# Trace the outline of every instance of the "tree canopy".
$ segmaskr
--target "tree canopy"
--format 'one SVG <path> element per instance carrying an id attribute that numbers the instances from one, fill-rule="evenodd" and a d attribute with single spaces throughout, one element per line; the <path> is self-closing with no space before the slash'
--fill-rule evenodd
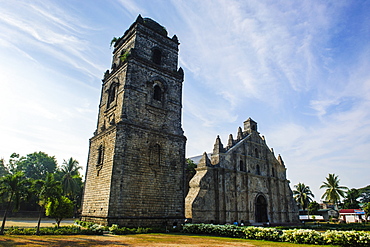
<path id="1" fill-rule="evenodd" d="M 314 197 L 314 196 L 309 186 L 307 186 L 303 183 L 297 183 L 299 184 L 295 185 L 294 184 L 295 190 L 293 190 L 293 193 L 295 201 L 299 204 L 301 209 L 305 210 L 310 202 L 312 201 L 312 197 Z"/>
<path id="2" fill-rule="evenodd" d="M 360 193 L 358 189 L 352 188 L 353 189 L 349 189 L 347 192 L 343 202 L 343 208 L 346 209 L 356 209 L 360 208 L 359 203 L 359 201 L 357 200 L 360 196 Z"/>
<path id="3" fill-rule="evenodd" d="M 46 206 L 46 216 L 51 216 L 49 217 L 55 218 L 58 228 L 62 219 L 67 218 L 73 216 L 73 208 L 74 210 L 73 202 L 68 198 L 64 196 L 62 196 L 56 200 L 50 200 Z"/>
<path id="4" fill-rule="evenodd" d="M 341 198 L 345 196 L 345 190 L 348 190 L 348 188 L 344 186 L 340 186 L 339 184 L 340 180 L 337 175 L 333 174 L 329 174 L 329 175 L 320 187 L 320 189 L 324 188 L 326 189 L 324 193 L 321 198 L 327 201 L 332 203 L 337 206 Z"/>
<path id="5" fill-rule="evenodd" d="M 0 195 L 4 197 L 7 205 L 4 213 L 3 220 L 0 232 L 0 234 L 3 234 L 6 220 L 8 212 L 13 208 L 19 208 L 20 202 L 28 197 L 29 191 L 28 189 L 31 182 L 23 176 L 25 175 L 21 172 L 18 172 L 14 174 L 9 174 L 5 176 L 0 179 Z"/>
<path id="6" fill-rule="evenodd" d="M 311 202 L 310 202 L 308 206 L 309 215 L 310 214 L 317 214 L 319 209 L 320 209 L 320 207 L 319 203 L 318 203 L 315 201 Z"/>
<path id="7" fill-rule="evenodd" d="M 56 160 L 54 156 L 50 156 L 43 152 L 35 152 L 21 157 L 18 153 L 13 153 L 10 157 L 9 162 L 6 164 L 4 159 L 0 159 L 0 209 L 4 211 L 3 227 L 5 224 L 6 216 L 11 209 L 16 208 L 20 208 L 24 210 L 36 212 L 39 208 L 39 220 L 37 224 L 37 233 L 39 229 L 41 217 L 45 211 L 45 207 L 51 203 L 55 209 L 55 206 L 62 196 L 69 197 L 68 202 L 72 202 L 72 207 L 77 213 L 80 207 L 83 189 L 83 184 L 82 177 L 79 172 L 82 167 L 78 165 L 78 161 L 72 158 L 64 161 L 62 166 L 58 168 Z M 61 216 L 56 217 L 61 219 Z"/>
<path id="8" fill-rule="evenodd" d="M 56 171 L 57 167 L 57 162 L 54 156 L 49 156 L 45 153 L 40 151 L 41 152 L 36 152 L 29 154 L 25 157 L 21 157 L 18 161 L 16 161 L 14 165 L 16 170 L 24 172 L 24 173 L 27 178 L 38 179 L 45 179 L 47 173 L 53 173 Z"/>
<path id="9" fill-rule="evenodd" d="M 65 159 L 60 170 L 62 177 L 61 182 L 62 180 L 62 186 L 64 195 L 68 196 L 70 199 L 74 199 L 75 196 L 80 193 L 82 188 L 81 185 L 81 177 L 78 170 L 83 168 L 79 166 L 79 162 L 71 157 L 71 158 L 66 161 Z"/>

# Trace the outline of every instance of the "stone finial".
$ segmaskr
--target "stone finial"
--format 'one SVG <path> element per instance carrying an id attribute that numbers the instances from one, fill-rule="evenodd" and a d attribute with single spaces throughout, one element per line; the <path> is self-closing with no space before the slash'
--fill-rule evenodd
<path id="1" fill-rule="evenodd" d="M 144 22 L 142 16 L 139 14 L 136 20 L 136 22 L 141 23 L 143 23 Z"/>
<path id="2" fill-rule="evenodd" d="M 219 136 L 219 134 L 217 137 L 214 145 L 213 154 L 216 154 L 224 152 L 224 150 L 223 145 Z"/>
<path id="3" fill-rule="evenodd" d="M 182 80 L 184 80 L 184 72 L 182 68 L 180 67 L 177 72 L 181 79 Z"/>
<path id="4" fill-rule="evenodd" d="M 231 133 L 229 136 L 228 143 L 228 147 L 232 147 L 234 145 L 234 141 L 233 136 Z"/>
<path id="5" fill-rule="evenodd" d="M 270 149 L 272 154 L 274 155 L 274 149 L 272 148 Z"/>
<path id="6" fill-rule="evenodd" d="M 172 40 L 178 44 L 179 44 L 178 39 L 178 38 L 175 34 L 172 38 Z"/>
<path id="7" fill-rule="evenodd" d="M 237 141 L 241 141 L 239 140 L 243 139 L 243 133 L 241 127 L 238 127 L 237 136 Z"/>
<path id="8" fill-rule="evenodd" d="M 280 154 L 278 154 L 278 160 L 281 165 L 284 166 L 284 162 Z"/>
<path id="9" fill-rule="evenodd" d="M 109 70 L 105 70 L 107 71 L 104 73 L 104 79 L 106 79 L 109 75 L 110 74 Z"/>
<path id="10" fill-rule="evenodd" d="M 197 166 L 198 168 L 203 167 L 211 167 L 212 165 L 210 159 L 209 160 L 208 156 L 206 152 L 204 152 L 201 159 L 200 160 Z"/>

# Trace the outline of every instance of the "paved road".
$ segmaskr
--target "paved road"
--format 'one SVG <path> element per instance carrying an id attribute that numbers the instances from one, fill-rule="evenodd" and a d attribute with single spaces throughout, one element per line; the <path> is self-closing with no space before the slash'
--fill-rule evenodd
<path id="1" fill-rule="evenodd" d="M 16 226 L 19 227 L 36 227 L 38 219 L 36 218 L 8 218 L 6 221 L 6 227 Z M 55 220 L 51 218 L 42 218 L 40 226 L 43 227 L 48 227 L 55 226 L 56 224 Z M 61 221 L 61 226 L 70 225 L 74 224 L 74 220 L 76 219 L 66 219 Z"/>

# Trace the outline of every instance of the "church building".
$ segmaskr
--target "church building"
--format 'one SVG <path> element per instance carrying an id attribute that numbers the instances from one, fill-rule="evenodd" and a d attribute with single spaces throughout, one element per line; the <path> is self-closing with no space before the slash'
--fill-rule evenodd
<path id="1" fill-rule="evenodd" d="M 280 155 L 276 158 L 272 149 L 267 146 L 264 136 L 260 136 L 257 130 L 257 123 L 250 118 L 244 122 L 244 130 L 238 128 L 236 140 L 230 133 L 226 148 L 218 135 L 210 158 L 205 152 L 197 165 L 196 173 L 189 183 L 190 188 L 186 200 L 186 217 L 192 219 L 192 223 L 213 223 L 220 224 L 231 223 L 235 221 L 258 225 L 270 223 L 277 223 L 277 224 L 298 222 L 298 209 L 293 197 L 286 175 L 286 168 Z"/>

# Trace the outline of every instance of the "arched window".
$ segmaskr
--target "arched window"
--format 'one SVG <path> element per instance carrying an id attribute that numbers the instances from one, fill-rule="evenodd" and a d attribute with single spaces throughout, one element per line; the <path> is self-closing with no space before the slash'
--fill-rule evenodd
<path id="1" fill-rule="evenodd" d="M 275 171 L 273 167 L 272 170 L 272 176 L 275 177 Z"/>
<path id="2" fill-rule="evenodd" d="M 152 56 L 152 61 L 156 64 L 160 65 L 161 63 L 162 58 L 162 54 L 161 49 L 160 51 L 157 47 L 156 49 L 153 49 Z"/>
<path id="3" fill-rule="evenodd" d="M 99 173 L 103 166 L 104 156 L 104 146 L 102 145 L 100 145 L 97 151 L 98 155 L 97 153 L 97 162 L 96 166 L 97 172 L 97 176 L 99 176 Z"/>
<path id="4" fill-rule="evenodd" d="M 110 87 L 108 91 L 108 97 L 107 106 L 110 107 L 110 106 L 115 99 L 116 95 L 116 88 L 117 86 L 114 82 Z"/>
<path id="5" fill-rule="evenodd" d="M 155 85 L 154 88 L 153 99 L 158 101 L 162 101 L 162 91 L 159 85 Z"/>
<path id="6" fill-rule="evenodd" d="M 258 164 L 256 167 L 256 171 L 257 175 L 261 175 L 260 168 L 260 167 Z"/>

